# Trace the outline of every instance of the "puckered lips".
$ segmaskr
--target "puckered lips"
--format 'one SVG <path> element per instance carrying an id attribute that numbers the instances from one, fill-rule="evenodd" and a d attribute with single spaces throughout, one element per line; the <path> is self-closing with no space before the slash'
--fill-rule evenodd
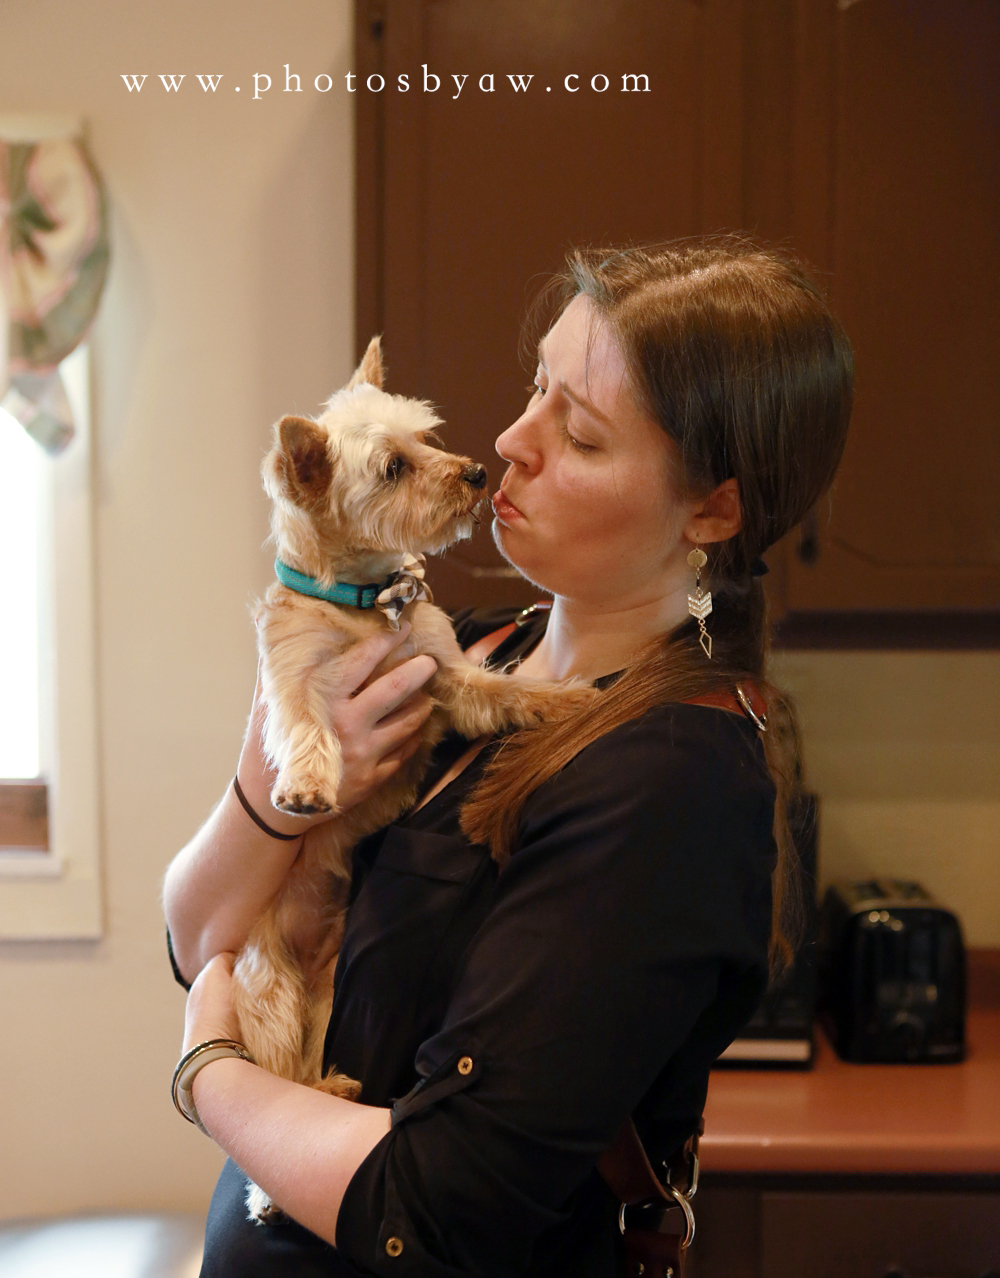
<path id="1" fill-rule="evenodd" d="M 503 524 L 508 524 L 514 520 L 524 518 L 523 514 L 506 496 L 501 488 L 494 495 L 492 499 L 494 514 Z"/>

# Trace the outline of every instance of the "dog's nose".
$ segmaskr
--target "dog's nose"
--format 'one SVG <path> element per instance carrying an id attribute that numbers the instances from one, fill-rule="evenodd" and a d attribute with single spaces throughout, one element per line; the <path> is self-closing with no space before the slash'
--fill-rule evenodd
<path id="1" fill-rule="evenodd" d="M 463 480 L 472 487 L 477 489 L 485 487 L 487 479 L 487 472 L 485 467 L 480 464 L 474 464 L 465 468 L 462 475 Z"/>

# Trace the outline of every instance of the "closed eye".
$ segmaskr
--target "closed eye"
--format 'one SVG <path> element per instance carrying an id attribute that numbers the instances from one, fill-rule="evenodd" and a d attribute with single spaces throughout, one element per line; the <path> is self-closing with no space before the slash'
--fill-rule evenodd
<path id="1" fill-rule="evenodd" d="M 596 446 L 587 444 L 583 442 L 571 434 L 564 424 L 560 424 L 560 432 L 574 450 L 583 453 L 590 453 L 598 451 Z"/>
<path id="2" fill-rule="evenodd" d="M 598 451 L 597 446 L 584 443 L 571 433 L 564 422 L 559 422 L 559 433 L 570 445 L 576 451 L 582 454 L 591 453 Z M 545 395 L 548 388 L 536 382 L 526 388 L 533 400 L 536 395 Z"/>

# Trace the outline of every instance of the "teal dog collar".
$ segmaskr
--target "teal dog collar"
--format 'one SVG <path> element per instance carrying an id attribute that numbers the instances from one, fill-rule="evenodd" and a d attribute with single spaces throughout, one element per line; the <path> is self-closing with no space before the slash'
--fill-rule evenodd
<path id="1" fill-rule="evenodd" d="M 373 608 L 380 593 L 388 583 L 370 583 L 362 585 L 352 583 L 338 582 L 329 587 L 324 587 L 315 579 L 299 572 L 285 564 L 280 559 L 276 559 L 274 564 L 275 572 L 280 583 L 288 588 L 297 592 L 332 603 L 343 604 L 362 609 Z"/>
<path id="2" fill-rule="evenodd" d="M 422 600 L 432 602 L 431 592 L 423 580 L 424 572 L 423 559 L 407 556 L 402 567 L 381 583 L 360 584 L 339 582 L 325 588 L 315 579 L 293 569 L 279 559 L 275 560 L 275 571 L 280 583 L 292 590 L 330 603 L 346 605 L 360 609 L 376 608 L 384 614 L 393 630 L 399 630 L 399 617 L 407 604 Z"/>

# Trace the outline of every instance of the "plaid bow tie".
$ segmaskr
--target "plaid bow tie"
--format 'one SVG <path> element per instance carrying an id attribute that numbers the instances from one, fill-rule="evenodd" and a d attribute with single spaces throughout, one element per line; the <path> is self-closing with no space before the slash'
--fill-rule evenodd
<path id="1" fill-rule="evenodd" d="M 392 629 L 398 631 L 400 627 L 399 618 L 403 610 L 409 603 L 423 600 L 429 602 L 434 602 L 429 588 L 424 581 L 425 561 L 423 555 L 418 558 L 407 556 L 401 568 L 390 576 L 385 586 L 377 596 L 374 606 L 385 615 Z"/>

